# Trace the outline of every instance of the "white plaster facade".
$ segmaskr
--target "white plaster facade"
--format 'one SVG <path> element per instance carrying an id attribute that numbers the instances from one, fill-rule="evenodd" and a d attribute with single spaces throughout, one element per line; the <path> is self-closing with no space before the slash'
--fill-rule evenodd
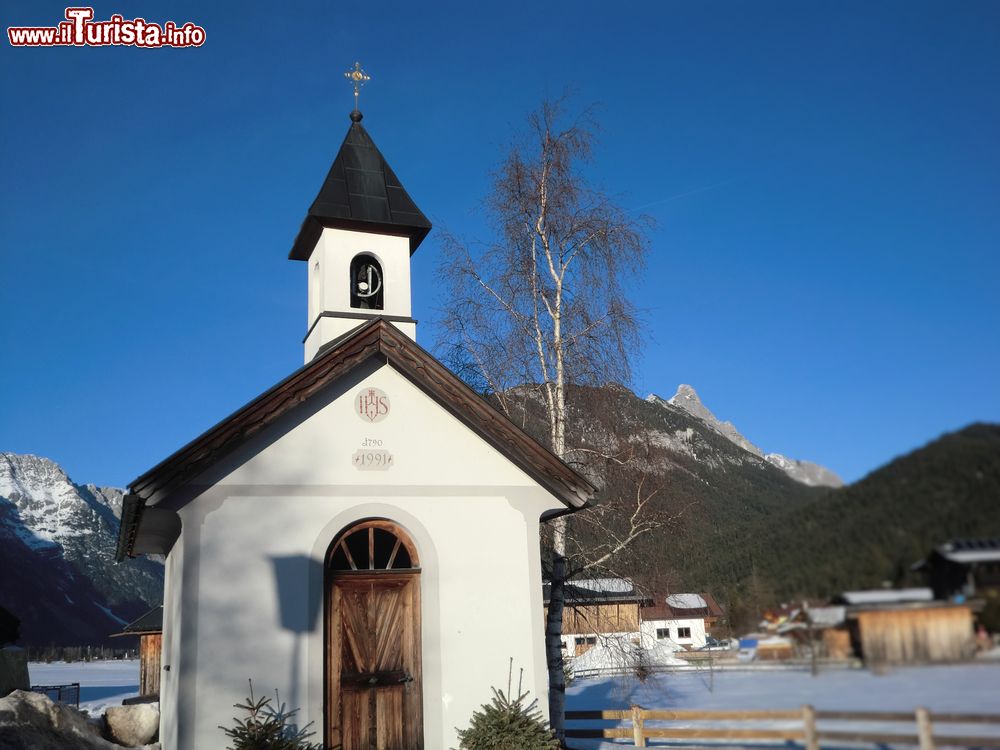
<path id="1" fill-rule="evenodd" d="M 279 693 L 289 707 L 298 707 L 297 724 L 311 724 L 319 741 L 326 731 L 328 623 L 326 558 L 332 543 L 356 523 L 374 519 L 390 520 L 412 541 L 419 559 L 419 607 L 423 750 L 442 750 L 458 745 L 457 731 L 506 679 L 511 658 L 545 714 L 547 690 L 539 536 L 540 517 L 581 507 L 595 489 L 500 415 L 415 345 L 415 323 L 411 316 L 410 254 L 431 228 L 379 155 L 354 113 L 351 129 L 289 255 L 308 264 L 306 366 L 133 482 L 123 504 L 118 555 L 166 552 L 161 688 L 161 739 L 163 750 L 197 750 L 224 745 L 220 724 L 228 725 L 252 678 L 256 695 Z M 363 252 L 380 265 L 384 284 L 381 310 L 351 308 L 351 261 Z M 374 388 L 389 398 L 389 412 L 375 422 L 359 416 L 357 396 Z M 376 449 L 393 458 L 384 470 L 361 469 L 354 460 L 360 449 Z M 344 166 L 364 163 L 369 179 L 353 185 L 368 198 L 353 205 Z"/>
<path id="2" fill-rule="evenodd" d="M 305 341 L 305 363 L 311 361 L 321 346 L 358 326 L 364 319 L 363 315 L 381 314 L 412 339 L 416 340 L 415 323 L 395 319 L 400 318 L 411 319 L 410 242 L 408 237 L 325 227 L 308 261 L 308 295 L 307 316 L 309 331 Z M 384 290 L 384 308 L 380 311 L 353 310 L 350 303 L 350 265 L 354 257 L 362 253 L 370 255 L 378 261 L 382 269 Z M 355 314 L 359 317 L 342 317 L 322 316 L 322 313 Z"/>
<path id="3" fill-rule="evenodd" d="M 657 620 L 644 620 L 641 624 L 641 631 L 644 642 L 669 639 L 679 646 L 684 647 L 690 650 L 701 648 L 707 644 L 707 634 L 704 618 L 687 618 L 683 619 Z M 658 631 L 668 630 L 668 634 L 659 635 Z M 680 635 L 686 630 L 690 633 L 685 636 Z"/>
<path id="4" fill-rule="evenodd" d="M 252 677 L 257 693 L 280 691 L 282 699 L 301 707 L 301 724 L 312 722 L 321 739 L 324 725 L 324 555 L 336 535 L 355 522 L 373 517 L 394 520 L 408 532 L 420 553 L 421 578 L 424 746 L 427 750 L 457 746 L 456 727 L 466 727 L 473 711 L 490 698 L 490 687 L 506 680 L 509 659 L 524 670 L 524 682 L 544 708 L 547 683 L 543 644 L 542 587 L 538 539 L 540 514 L 563 507 L 552 495 L 393 368 L 370 360 L 270 426 L 194 481 L 196 496 L 179 509 L 183 530 L 166 560 L 161 734 L 164 750 L 219 747 L 224 739 L 218 724 L 228 724 Z M 354 414 L 354 394 L 368 386 L 383 390 L 392 399 L 389 417 L 372 425 Z M 359 471 L 349 459 L 365 439 L 380 440 L 395 464 L 386 471 Z"/>

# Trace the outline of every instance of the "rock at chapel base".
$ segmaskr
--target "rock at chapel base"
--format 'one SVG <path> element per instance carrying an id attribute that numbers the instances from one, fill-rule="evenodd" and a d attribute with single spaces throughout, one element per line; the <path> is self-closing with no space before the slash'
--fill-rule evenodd
<path id="1" fill-rule="evenodd" d="M 155 739 L 158 733 L 160 713 L 157 703 L 147 703 L 107 708 L 105 715 L 105 721 L 108 734 L 111 740 L 127 747 L 134 747 L 146 745 Z"/>
<path id="2" fill-rule="evenodd" d="M 24 649 L 12 646 L 0 648 L 0 698 L 5 697 L 15 690 L 30 690 L 30 683 L 28 670 L 27 653 Z"/>
<path id="3" fill-rule="evenodd" d="M 54 702 L 44 694 L 18 690 L 0 700 L 0 748 L 6 750 L 121 750 L 121 748 L 95 735 L 85 714 L 71 707 Z"/>

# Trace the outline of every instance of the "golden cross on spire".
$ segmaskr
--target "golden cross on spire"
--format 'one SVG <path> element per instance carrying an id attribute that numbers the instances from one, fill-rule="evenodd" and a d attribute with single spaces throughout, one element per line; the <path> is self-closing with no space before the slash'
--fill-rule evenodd
<path id="1" fill-rule="evenodd" d="M 344 73 L 345 78 L 353 85 L 355 101 L 355 111 L 359 111 L 358 103 L 360 88 L 371 78 L 362 69 L 359 62 L 355 62 L 354 68 Z"/>

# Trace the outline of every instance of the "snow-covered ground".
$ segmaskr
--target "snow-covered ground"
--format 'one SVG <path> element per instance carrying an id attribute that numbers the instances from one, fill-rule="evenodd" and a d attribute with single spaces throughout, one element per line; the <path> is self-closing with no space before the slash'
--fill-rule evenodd
<path id="1" fill-rule="evenodd" d="M 635 703 L 651 709 L 737 710 L 742 709 L 793 709 L 809 703 L 820 710 L 911 711 L 922 705 L 934 712 L 1000 713 L 1000 662 L 951 666 L 899 668 L 880 675 L 864 670 L 831 669 L 814 678 L 806 671 L 755 672 L 751 671 L 684 672 L 654 675 L 641 684 L 633 678 L 609 677 L 575 680 L 567 692 L 567 710 L 620 709 Z M 64 663 L 30 663 L 29 670 L 32 685 L 81 683 L 81 707 L 95 714 L 138 693 L 139 669 L 138 660 Z M 913 733 L 913 725 L 874 723 L 853 726 L 842 722 L 825 728 Z M 973 734 L 979 736 L 1000 736 L 1000 725 L 947 725 L 947 734 Z M 574 748 L 614 748 L 611 742 L 573 740 Z M 761 728 L 787 726 L 783 722 L 760 722 L 753 725 Z M 577 722 L 574 726 L 596 726 Z M 676 722 L 673 726 L 694 726 Z"/>
<path id="2" fill-rule="evenodd" d="M 81 686 L 80 708 L 88 711 L 93 715 L 101 714 L 107 707 L 121 705 L 122 700 L 139 694 L 139 660 L 116 660 L 112 661 L 29 663 L 29 676 L 32 685 L 59 685 L 79 682 Z"/>
<path id="3" fill-rule="evenodd" d="M 972 713 L 1000 713 L 1000 663 L 900 668 L 879 675 L 866 670 L 831 669 L 814 678 L 806 671 L 758 672 L 747 671 L 707 672 L 684 672 L 654 675 L 643 683 L 631 678 L 611 677 L 577 680 L 567 689 L 567 710 L 623 709 L 634 703 L 650 709 L 727 710 L 794 709 L 809 703 L 819 710 L 887 711 L 911 711 L 920 706 L 939 712 Z M 881 731 L 904 734 L 915 734 L 914 724 L 869 723 L 853 724 L 842 722 L 827 725 L 821 722 L 820 729 L 840 730 Z M 978 724 L 941 726 L 937 731 L 951 735 L 1000 736 L 1000 725 Z M 582 748 L 611 748 L 616 746 L 609 741 L 572 740 L 572 746 Z M 756 722 L 754 728 L 796 726 L 785 722 Z M 573 723 L 569 726 L 613 726 L 609 724 Z M 709 726 L 704 723 L 678 723 L 669 726 Z"/>

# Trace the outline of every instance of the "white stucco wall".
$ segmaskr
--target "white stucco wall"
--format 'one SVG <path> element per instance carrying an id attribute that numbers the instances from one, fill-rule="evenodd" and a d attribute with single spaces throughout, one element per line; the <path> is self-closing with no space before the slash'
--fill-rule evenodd
<path id="1" fill-rule="evenodd" d="M 160 704 L 161 716 L 176 716 L 178 701 L 178 681 L 177 658 L 180 653 L 180 637 L 183 622 L 180 610 L 182 598 L 179 588 L 183 580 L 184 544 L 177 543 L 166 558 L 165 567 L 162 650 L 161 657 L 160 694 Z M 160 721 L 160 740 L 163 747 L 177 747 L 177 726 L 175 721 Z"/>
<path id="2" fill-rule="evenodd" d="M 223 735 L 216 725 L 229 723 L 233 704 L 244 698 L 249 677 L 260 691 L 279 690 L 284 701 L 300 706 L 302 723 L 312 722 L 322 738 L 324 693 L 323 558 L 331 542 L 347 525 L 371 517 L 389 518 L 408 530 L 420 554 L 424 728 L 426 750 L 457 746 L 455 728 L 466 726 L 473 710 L 490 698 L 490 686 L 505 684 L 509 657 L 525 671 L 524 683 L 545 706 L 546 681 L 537 521 L 543 511 L 559 507 L 558 501 L 389 366 L 371 364 L 318 394 L 197 481 L 205 490 L 180 510 L 184 530 L 167 562 L 164 673 L 162 702 L 164 750 L 221 746 Z M 366 387 L 381 388 L 391 399 L 390 415 L 381 422 L 365 424 L 354 412 L 354 394 Z M 393 455 L 394 465 L 386 471 L 359 471 L 350 460 L 365 438 L 377 440 Z"/>
<path id="3" fill-rule="evenodd" d="M 347 313 L 368 313 L 373 311 L 352 309 L 350 303 L 350 264 L 354 257 L 362 253 L 372 255 L 381 265 L 383 273 L 384 308 L 380 312 L 387 316 L 411 317 L 410 255 L 408 238 L 374 233 L 331 228 L 324 228 L 315 248 L 308 261 L 308 282 L 307 326 L 312 328 L 305 342 L 305 361 L 309 362 L 322 345 L 359 325 L 360 319 L 328 317 L 321 318 L 317 324 L 317 316 L 324 311 Z M 415 339 L 415 326 L 411 323 L 395 323 L 405 334 Z"/>
<path id="4" fill-rule="evenodd" d="M 654 620 L 644 621 L 640 624 L 644 640 L 656 641 L 656 629 L 669 628 L 669 638 L 679 645 L 692 649 L 696 649 L 706 645 L 706 632 L 704 619 L 678 619 L 674 620 Z M 680 628 L 690 628 L 690 637 L 682 638 L 677 635 Z"/>

